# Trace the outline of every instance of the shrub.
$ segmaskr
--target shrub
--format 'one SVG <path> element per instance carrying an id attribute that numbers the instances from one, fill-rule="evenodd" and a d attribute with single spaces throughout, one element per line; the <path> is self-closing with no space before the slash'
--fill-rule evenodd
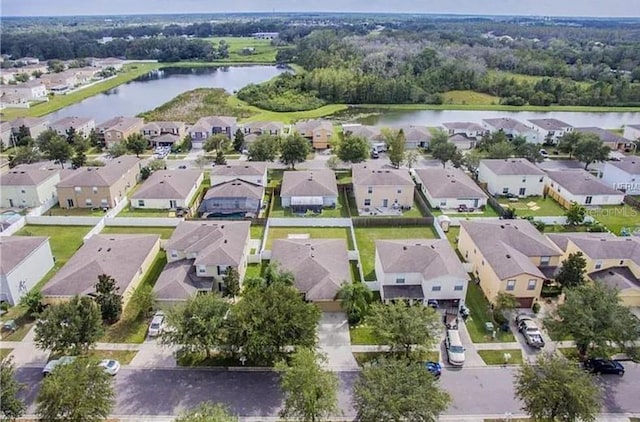
<path id="1" fill-rule="evenodd" d="M 535 314 L 539 313 L 541 306 L 538 302 L 537 302 L 533 304 L 532 310 Z"/>

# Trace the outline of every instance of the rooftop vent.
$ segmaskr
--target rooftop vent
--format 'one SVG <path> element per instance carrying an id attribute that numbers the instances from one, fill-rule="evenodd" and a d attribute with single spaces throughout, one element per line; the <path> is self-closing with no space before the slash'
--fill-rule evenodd
<path id="1" fill-rule="evenodd" d="M 506 254 L 506 258 L 509 259 L 512 257 L 508 254 Z"/>
<path id="2" fill-rule="evenodd" d="M 506 227 L 504 225 L 500 225 L 500 228 L 503 229 Z"/>
<path id="3" fill-rule="evenodd" d="M 98 252 L 101 252 L 102 250 L 101 246 L 99 249 L 98 247 Z"/>
<path id="4" fill-rule="evenodd" d="M 608 274 L 613 276 L 614 275 L 615 275 L 613 271 L 608 271 Z"/>
<path id="5" fill-rule="evenodd" d="M 431 249 L 435 250 L 435 246 L 434 245 L 430 245 Z"/>
<path id="6" fill-rule="evenodd" d="M 228 244 L 227 239 L 224 239 L 223 243 L 226 244 L 227 242 Z"/>
<path id="7" fill-rule="evenodd" d="M 405 246 L 403 246 L 403 250 L 407 250 L 407 247 Z"/>
<path id="8" fill-rule="evenodd" d="M 105 251 L 110 252 L 111 250 L 111 248 L 107 248 L 107 250 Z"/>

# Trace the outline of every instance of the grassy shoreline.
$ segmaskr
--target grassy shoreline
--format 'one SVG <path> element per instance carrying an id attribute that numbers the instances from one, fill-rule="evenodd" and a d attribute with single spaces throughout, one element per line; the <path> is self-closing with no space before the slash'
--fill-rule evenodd
<path id="1" fill-rule="evenodd" d="M 640 112 L 640 107 L 620 107 L 588 106 L 512 106 L 493 104 L 444 104 L 440 105 L 430 104 L 354 104 L 349 107 L 368 109 L 367 108 L 398 110 L 458 110 L 481 111 L 523 111 L 546 112 L 596 112 L 600 113 L 615 112 Z"/>

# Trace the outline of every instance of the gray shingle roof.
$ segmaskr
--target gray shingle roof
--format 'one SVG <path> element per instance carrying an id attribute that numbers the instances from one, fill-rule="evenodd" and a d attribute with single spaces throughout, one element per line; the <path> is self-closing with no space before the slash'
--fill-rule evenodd
<path id="1" fill-rule="evenodd" d="M 533 130 L 521 122 L 517 120 L 510 118 L 496 118 L 492 119 L 483 119 L 483 122 L 491 126 L 497 130 L 516 130 L 520 132 L 532 131 Z"/>
<path id="2" fill-rule="evenodd" d="M 236 177 L 249 176 L 257 176 L 264 175 L 267 168 L 267 162 L 248 161 L 238 164 L 216 165 L 211 171 L 211 176 L 232 176 Z"/>
<path id="3" fill-rule="evenodd" d="M 609 186 L 586 171 L 582 169 L 569 169 L 565 170 L 548 170 L 547 175 L 551 180 L 574 195 L 622 195 L 621 192 Z"/>
<path id="4" fill-rule="evenodd" d="M 406 141 L 416 141 L 431 140 L 432 136 L 431 132 L 428 127 L 424 126 L 407 126 L 405 127 L 397 128 L 403 130 L 405 137 Z"/>
<path id="5" fill-rule="evenodd" d="M 374 126 L 360 125 L 343 125 L 342 128 L 344 133 L 350 133 L 355 136 L 360 136 L 364 137 L 369 140 L 378 140 L 383 141 L 384 139 L 380 128 Z"/>
<path id="6" fill-rule="evenodd" d="M 408 171 L 400 169 L 376 168 L 371 167 L 365 164 L 356 164 L 352 166 L 352 178 L 354 186 L 360 185 L 361 186 L 414 186 L 413 180 L 409 174 Z"/>
<path id="7" fill-rule="evenodd" d="M 376 250 L 385 273 L 420 273 L 424 280 L 430 280 L 445 276 L 456 277 L 462 279 L 468 279 L 467 274 L 452 247 L 446 239 L 409 239 L 405 240 L 375 240 Z"/>
<path id="8" fill-rule="evenodd" d="M 522 158 L 510 158 L 508 159 L 487 159 L 481 160 L 481 164 L 483 164 L 496 175 L 530 175 L 541 176 L 546 174 L 536 166 L 526 159 Z"/>
<path id="9" fill-rule="evenodd" d="M 125 116 L 118 116 L 103 122 L 96 127 L 96 131 L 101 132 L 109 130 L 114 130 L 125 131 L 133 126 L 137 125 L 141 125 L 145 122 L 142 118 Z"/>
<path id="10" fill-rule="evenodd" d="M 185 199 L 196 183 L 198 179 L 202 175 L 202 171 L 198 170 L 158 170 L 153 173 L 132 196 L 132 199 Z"/>
<path id="11" fill-rule="evenodd" d="M 561 130 L 565 128 L 569 128 L 573 126 L 554 118 L 544 118 L 542 119 L 529 119 L 528 121 L 533 124 L 546 130 Z"/>
<path id="12" fill-rule="evenodd" d="M 45 124 L 49 121 L 45 118 L 31 117 L 22 117 L 14 119 L 10 123 L 12 128 L 17 131 L 21 126 L 26 126 L 24 127 L 30 128 L 38 125 Z"/>
<path id="13" fill-rule="evenodd" d="M 234 179 L 214 186 L 207 190 L 203 200 L 214 198 L 246 198 L 262 200 L 264 193 L 264 187 L 260 185 L 255 184 L 239 179 Z"/>
<path id="14" fill-rule="evenodd" d="M 640 265 L 640 238 L 636 237 L 619 237 L 609 234 L 601 234 L 591 233 L 587 234 L 577 233 L 567 233 L 565 234 L 552 234 L 548 237 L 561 248 L 566 249 L 568 242 L 571 241 L 588 256 L 595 260 L 606 260 L 610 259 L 617 260 L 624 260 L 628 259 Z"/>
<path id="15" fill-rule="evenodd" d="M 631 141 L 621 136 L 614 133 L 598 127 L 578 127 L 574 130 L 581 133 L 590 134 L 594 134 L 598 136 L 604 143 L 619 143 L 623 144 L 627 143 L 631 143 Z"/>
<path id="16" fill-rule="evenodd" d="M 76 170 L 58 184 L 58 187 L 93 186 L 100 187 L 104 187 L 111 186 L 125 174 L 126 172 L 136 168 L 139 164 L 140 160 L 134 156 L 121 156 L 107 161 L 105 167 L 82 167 Z"/>
<path id="17" fill-rule="evenodd" d="M 450 168 L 433 167 L 433 168 L 415 170 L 417 177 L 433 198 L 487 198 L 487 196 L 475 182 L 460 169 Z"/>
<path id="18" fill-rule="evenodd" d="M 569 239 L 576 240 L 581 238 L 595 240 L 611 238 L 612 240 L 616 236 L 610 233 L 584 232 L 576 232 L 574 233 L 550 233 L 546 235 L 552 242 L 558 246 L 561 250 L 566 251 Z"/>
<path id="19" fill-rule="evenodd" d="M 60 169 L 54 170 L 45 170 L 18 166 L 4 174 L 0 175 L 0 186 L 37 186 L 59 173 Z"/>
<path id="20" fill-rule="evenodd" d="M 293 273 L 295 280 L 295 287 L 305 293 L 306 300 L 319 301 L 333 300 L 342 284 L 351 282 L 351 276 L 346 243 L 344 239 L 278 239 L 273 242 L 271 254 L 271 260 L 280 264 L 282 269 Z"/>
<path id="21" fill-rule="evenodd" d="M 562 255 L 560 250 L 549 240 L 545 237 L 527 220 L 514 220 L 468 221 L 461 221 L 461 225 L 471 238 L 478 249 L 501 280 L 525 273 L 544 278 L 544 274 L 533 263 L 530 258 L 546 256 L 550 257 Z"/>
<path id="22" fill-rule="evenodd" d="M 107 274 L 114 278 L 121 294 L 124 292 L 154 247 L 159 241 L 160 235 L 120 234 L 97 234 L 90 237 L 84 244 L 45 286 L 42 290 L 43 296 L 65 296 L 84 295 L 95 292 L 95 285 L 100 274 Z"/>
<path id="23" fill-rule="evenodd" d="M 470 131 L 484 131 L 485 129 L 479 124 L 471 122 L 446 122 L 441 125 L 448 129 L 458 129 Z"/>
<path id="24" fill-rule="evenodd" d="M 640 157 L 630 156 L 626 157 L 619 161 L 608 161 L 607 164 L 615 167 L 631 175 L 640 175 Z"/>
<path id="25" fill-rule="evenodd" d="M 252 132 L 257 131 L 263 132 L 267 132 L 276 130 L 281 133 L 283 131 L 284 125 L 282 122 L 268 121 L 256 121 L 254 122 L 248 122 L 243 124 L 243 127 L 251 129 Z"/>
<path id="26" fill-rule="evenodd" d="M 190 132 L 201 131 L 209 131 L 215 127 L 232 127 L 237 123 L 237 118 L 230 116 L 206 116 L 199 119 L 189 130 Z"/>
<path id="27" fill-rule="evenodd" d="M 285 171 L 283 177 L 280 197 L 299 196 L 338 196 L 337 184 L 334 172 L 330 170 L 315 170 L 311 171 Z"/>
<path id="28" fill-rule="evenodd" d="M 60 119 L 54 122 L 50 125 L 51 128 L 57 130 L 67 130 L 71 127 L 76 128 L 84 125 L 94 121 L 92 118 L 75 116 L 71 116 Z"/>
<path id="29" fill-rule="evenodd" d="M 47 237 L 31 236 L 0 236 L 0 273 L 4 275 L 9 273 L 39 247 L 44 243 L 49 241 Z"/>
<path id="30" fill-rule="evenodd" d="M 186 300 L 192 297 L 200 291 L 211 291 L 213 284 L 213 277 L 199 277 L 196 273 L 196 268 L 192 259 L 171 262 L 166 264 L 155 285 L 153 290 L 158 300 L 163 301 L 179 301 Z"/>
<path id="31" fill-rule="evenodd" d="M 619 290 L 628 289 L 640 289 L 640 281 L 628 267 L 612 267 L 614 268 L 605 269 L 593 272 L 588 274 L 592 280 L 599 281 L 609 286 Z"/>
<path id="32" fill-rule="evenodd" d="M 301 132 L 308 132 L 316 130 L 322 128 L 332 131 L 333 127 L 331 121 L 324 119 L 313 119 L 311 120 L 302 121 L 296 123 L 294 127 L 296 131 Z"/>

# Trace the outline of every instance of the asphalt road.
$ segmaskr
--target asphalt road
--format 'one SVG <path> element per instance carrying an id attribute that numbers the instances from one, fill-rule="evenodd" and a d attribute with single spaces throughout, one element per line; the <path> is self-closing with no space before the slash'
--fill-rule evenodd
<path id="1" fill-rule="evenodd" d="M 278 387 L 276 374 L 272 372 L 231 372 L 215 370 L 185 369 L 122 369 L 114 380 L 118 400 L 112 413 L 116 415 L 167 415 L 176 414 L 203 401 L 225 402 L 233 411 L 242 416 L 276 416 L 281 404 L 282 397 Z M 459 369 L 445 368 L 440 383 L 453 396 L 453 402 L 447 413 L 451 415 L 469 415 L 521 413 L 520 404 L 513 396 L 512 380 L 516 369 L 497 367 Z M 623 377 L 613 375 L 599 376 L 598 381 L 603 387 L 603 413 L 640 413 L 640 364 L 625 363 L 626 373 Z M 41 378 L 41 368 L 17 368 L 17 379 L 28 385 L 23 395 L 29 406 L 29 414 L 35 411 L 34 403 Z M 340 372 L 339 407 L 346 418 L 354 416 L 351 391 L 358 372 Z"/>

